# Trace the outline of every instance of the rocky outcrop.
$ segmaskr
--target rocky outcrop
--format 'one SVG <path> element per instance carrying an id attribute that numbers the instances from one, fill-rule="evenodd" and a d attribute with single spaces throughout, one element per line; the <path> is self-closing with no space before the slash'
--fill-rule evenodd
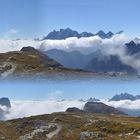
<path id="1" fill-rule="evenodd" d="M 78 109 L 80 108 L 73 107 L 71 108 L 69 108 L 65 111 L 68 112 L 79 112 L 83 113 L 85 111 Z"/>
<path id="2" fill-rule="evenodd" d="M 126 114 L 122 112 L 113 107 L 112 107 L 100 102 L 87 102 L 84 107 L 83 111 L 87 113 L 95 113 L 110 114 L 120 114 L 124 115 Z"/>
<path id="3" fill-rule="evenodd" d="M 91 140 L 95 139 L 98 140 L 104 140 L 102 137 L 101 133 L 97 132 L 83 131 L 85 132 L 81 132 L 80 135 L 80 139 L 78 140 L 88 140 L 86 139 Z"/>
<path id="4" fill-rule="evenodd" d="M 83 110 L 81 110 L 75 107 L 71 108 L 69 108 L 65 111 L 68 112 L 76 112 L 79 113 L 77 112 L 88 113 L 94 113 L 109 114 L 117 114 L 126 115 L 124 112 L 120 111 L 117 109 L 113 107 L 112 107 L 100 102 L 87 102 L 84 106 Z"/>
<path id="5" fill-rule="evenodd" d="M 11 104 L 9 99 L 5 97 L 1 98 L 0 99 L 0 104 L 1 106 L 5 106 L 9 108 L 11 107 Z"/>

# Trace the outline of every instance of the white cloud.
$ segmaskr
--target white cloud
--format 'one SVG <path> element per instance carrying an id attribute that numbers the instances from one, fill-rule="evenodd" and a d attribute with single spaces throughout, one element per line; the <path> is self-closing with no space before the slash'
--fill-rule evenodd
<path id="1" fill-rule="evenodd" d="M 9 31 L 3 33 L 2 36 L 4 39 L 12 39 L 16 37 L 18 33 L 18 30 L 14 29 L 10 29 Z"/>
<path id="2" fill-rule="evenodd" d="M 32 46 L 38 49 L 40 46 L 41 42 L 33 40 L 3 40 L 5 39 L 2 40 L 1 38 L 0 43 L 0 53 L 3 53 L 11 51 L 19 51 L 22 47 L 27 46 Z"/>
<path id="3" fill-rule="evenodd" d="M 61 49 L 69 51 L 76 50 L 78 50 L 84 53 L 89 53 L 93 51 L 97 51 L 95 50 L 100 49 L 108 47 L 114 47 L 118 46 L 122 45 L 121 46 L 125 44 L 127 42 L 131 40 L 124 34 L 117 34 L 112 37 L 113 38 L 107 39 L 102 39 L 98 36 L 89 37 L 85 38 L 79 38 L 79 39 L 75 37 L 64 39 L 66 40 L 46 40 L 41 44 L 40 49 L 45 50 L 51 49 L 54 48 Z"/>
<path id="4" fill-rule="evenodd" d="M 120 108 L 131 109 L 139 109 L 140 111 L 140 100 L 131 101 L 129 100 L 120 100 L 122 101 L 117 101 L 103 102 L 105 103 L 116 108 Z"/>
<path id="5" fill-rule="evenodd" d="M 27 46 L 32 46 L 37 49 L 39 49 L 43 51 L 48 51 L 46 50 L 57 48 L 55 49 L 60 49 L 68 51 L 76 50 L 80 51 L 85 54 L 87 54 L 97 50 L 101 50 L 105 55 L 118 55 L 124 64 L 126 64 L 133 67 L 134 68 L 139 72 L 140 72 L 140 59 L 135 56 L 131 56 L 126 54 L 126 50 L 125 49 L 124 44 L 130 41 L 131 39 L 124 34 L 117 34 L 112 37 L 113 38 L 107 39 L 102 39 L 98 36 L 89 37 L 85 38 L 79 38 L 79 39 L 75 37 L 64 39 L 66 40 L 41 40 L 43 41 L 35 40 L 7 40 L 1 39 L 0 42 L 0 52 L 16 51 L 21 49 L 22 47 Z M 12 33 L 16 33 L 16 30 L 12 29 L 11 32 Z"/>
<path id="6" fill-rule="evenodd" d="M 127 114 L 133 116 L 140 116 L 140 100 L 131 101 L 129 100 L 120 100 L 122 101 L 118 101 L 104 102 L 104 103 L 110 106 L 112 106 L 121 110 Z"/>
<path id="7" fill-rule="evenodd" d="M 114 35 L 112 38 L 108 39 L 101 39 L 100 37 L 96 36 L 84 38 L 79 38 L 79 39 L 75 37 L 64 39 L 66 40 L 45 40 L 41 41 L 33 40 L 7 40 L 1 39 L 0 42 L 0 52 L 5 52 L 10 51 L 19 50 L 24 46 L 32 46 L 36 48 L 40 48 L 42 50 L 47 50 L 55 48 L 69 51 L 74 50 L 78 50 L 83 52 L 84 53 L 89 53 L 98 49 L 102 49 L 101 48 L 110 46 L 113 47 L 117 46 L 122 45 L 130 40 L 128 38 L 126 35 L 122 34 L 118 35 Z"/>
<path id="8" fill-rule="evenodd" d="M 54 112 L 62 112 L 66 110 L 67 108 L 72 107 L 76 107 L 80 109 L 83 109 L 84 105 L 87 102 L 78 101 L 80 100 L 70 100 L 58 101 L 54 100 L 38 101 L 34 101 L 30 100 L 28 101 L 12 101 L 11 104 L 12 107 L 11 108 L 9 111 L 9 112 L 10 113 L 5 115 L 5 119 L 10 119 L 26 117 L 37 115 L 53 113 Z M 123 111 L 130 115 L 139 116 L 140 116 L 140 100 L 133 101 L 127 100 L 124 100 L 120 101 L 110 101 L 112 102 L 106 101 L 101 101 L 104 103 L 108 105 L 113 107 L 118 108 Z M 7 111 L 7 109 L 3 108 L 3 109 Z"/>
<path id="9" fill-rule="evenodd" d="M 9 111 L 9 114 L 6 114 L 5 118 L 8 119 L 19 118 L 26 117 L 34 115 L 47 114 L 47 113 L 58 112 L 64 111 L 69 107 L 77 107 L 82 109 L 83 105 L 84 107 L 84 102 L 80 102 L 76 100 L 72 100 L 60 101 L 62 102 L 53 100 L 48 100 L 46 101 L 12 101 L 11 103 L 12 107 Z"/>

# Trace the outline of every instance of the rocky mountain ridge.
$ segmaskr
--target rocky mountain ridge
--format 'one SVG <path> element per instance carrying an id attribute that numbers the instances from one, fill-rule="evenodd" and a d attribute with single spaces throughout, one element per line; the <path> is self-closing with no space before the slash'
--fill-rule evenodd
<path id="1" fill-rule="evenodd" d="M 107 33 L 105 33 L 105 32 L 101 30 L 94 34 L 89 32 L 85 32 L 79 33 L 76 31 L 69 28 L 65 28 L 67 29 L 60 29 L 59 31 L 53 30 L 52 32 L 48 33 L 49 34 L 42 39 L 44 40 L 48 39 L 53 40 L 60 40 L 72 37 L 78 37 L 76 38 L 87 37 L 98 36 L 102 38 L 102 39 L 109 38 L 110 38 L 115 34 L 110 31 Z M 115 33 L 117 34 L 121 34 L 123 32 L 121 31 L 119 32 Z"/>

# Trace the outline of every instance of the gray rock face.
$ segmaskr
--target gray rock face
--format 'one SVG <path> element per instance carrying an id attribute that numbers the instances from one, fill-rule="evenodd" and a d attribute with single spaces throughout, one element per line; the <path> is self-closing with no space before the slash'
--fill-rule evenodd
<path id="1" fill-rule="evenodd" d="M 85 105 L 83 110 L 85 111 L 83 112 L 92 113 L 96 113 L 111 114 L 120 114 L 124 115 L 126 114 L 122 112 L 113 107 L 112 107 L 100 102 L 87 102 Z"/>
<path id="2" fill-rule="evenodd" d="M 47 66 L 52 67 L 61 67 L 62 65 L 56 61 L 52 59 L 43 53 L 36 49 L 32 47 L 29 46 L 25 47 L 24 47 L 19 51 L 24 54 L 27 53 L 31 53 L 31 54 L 36 56 L 36 58 L 41 59 L 37 61 L 40 61 L 40 64 L 46 66 L 44 67 L 49 67 Z"/>
<path id="3" fill-rule="evenodd" d="M 119 57 L 114 55 L 109 55 L 111 56 L 104 56 L 104 57 L 100 59 L 100 57 L 93 58 L 87 65 L 85 68 L 86 69 L 90 71 L 105 72 L 122 72 L 126 73 L 124 72 L 131 73 L 137 73 L 137 71 L 135 69 L 128 65 L 122 63 L 122 62 Z"/>
<path id="4" fill-rule="evenodd" d="M 67 29 L 60 29 L 59 31 L 55 31 L 55 30 L 51 32 L 46 36 L 42 39 L 44 40 L 47 39 L 56 40 L 60 40 L 65 39 L 71 37 L 78 37 L 76 38 L 87 37 L 95 36 L 97 35 L 103 39 L 108 38 L 110 38 L 115 34 L 110 31 L 107 33 L 106 33 L 103 31 L 102 30 L 98 32 L 95 34 L 89 32 L 85 32 L 79 33 L 78 32 L 73 30 L 69 28 L 65 28 Z"/>
<path id="5" fill-rule="evenodd" d="M 133 41 L 129 41 L 131 42 L 124 44 L 126 45 L 127 53 L 131 55 L 132 55 L 136 54 L 140 52 L 140 44 L 137 44 Z"/>
<path id="6" fill-rule="evenodd" d="M 67 52 L 63 50 L 53 49 L 52 49 L 45 52 L 44 53 L 61 64 L 65 67 L 70 68 L 77 68 L 89 71 L 98 72 L 103 72 L 108 73 L 106 72 L 123 73 L 137 73 L 137 71 L 135 69 L 128 65 L 124 64 L 123 63 L 118 56 L 112 55 L 106 56 L 99 50 L 91 53 L 87 55 L 82 54 L 80 51 L 75 51 Z"/>
<path id="7" fill-rule="evenodd" d="M 5 110 L 1 108 L 0 109 L 0 120 L 4 120 L 5 118 L 5 114 L 9 113 L 8 112 L 8 108 L 9 110 L 11 108 L 11 104 L 9 99 L 5 97 L 1 98 L 0 99 L 0 105 L 3 106 L 7 107 L 7 109 Z"/>
<path id="8" fill-rule="evenodd" d="M 101 138 L 101 134 L 96 132 L 84 131 L 85 132 L 81 132 L 80 135 L 80 139 L 78 140 L 88 140 L 86 139 L 90 140 L 89 139 L 93 140 L 94 139 L 99 140 L 103 140 L 105 139 Z"/>
<path id="9" fill-rule="evenodd" d="M 71 108 L 69 108 L 65 111 L 68 112 L 73 112 L 74 114 L 74 112 L 89 113 L 95 113 L 110 114 L 125 115 L 126 115 L 124 112 L 120 111 L 117 109 L 113 107 L 112 107 L 100 102 L 87 102 L 84 106 L 83 110 L 81 110 L 75 107 Z"/>

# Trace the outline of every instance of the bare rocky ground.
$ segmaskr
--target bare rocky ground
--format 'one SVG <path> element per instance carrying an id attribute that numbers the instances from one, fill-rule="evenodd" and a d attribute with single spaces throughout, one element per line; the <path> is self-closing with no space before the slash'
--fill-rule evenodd
<path id="1" fill-rule="evenodd" d="M 70 113 L 64 112 L 62 113 L 56 113 L 44 115 L 36 116 L 25 118 L 6 121 L 1 121 L 0 124 L 0 139 L 3 140 L 126 140 L 140 140 L 140 117 L 131 117 L 123 115 L 116 115 L 98 114 L 76 113 Z"/>

